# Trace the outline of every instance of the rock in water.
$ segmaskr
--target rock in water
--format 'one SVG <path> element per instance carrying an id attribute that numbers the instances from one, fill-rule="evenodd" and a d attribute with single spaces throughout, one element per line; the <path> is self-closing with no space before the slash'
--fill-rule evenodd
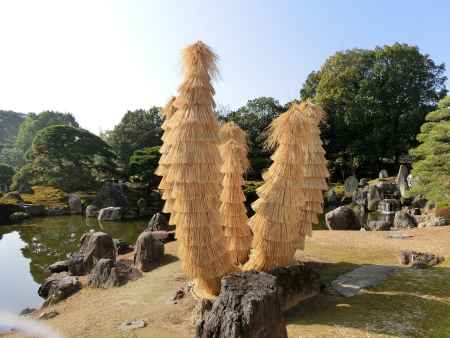
<path id="1" fill-rule="evenodd" d="M 112 221 L 121 220 L 122 216 L 122 208 L 118 207 L 109 207 L 101 209 L 100 210 L 98 216 L 98 220 L 101 221 Z"/>
<path id="2" fill-rule="evenodd" d="M 150 270 L 152 266 L 159 263 L 164 255 L 164 244 L 159 240 L 154 238 L 151 232 L 145 231 L 141 233 L 136 242 L 135 248 L 136 248 L 134 259 L 134 265 L 140 270 L 145 272 Z"/>
<path id="3" fill-rule="evenodd" d="M 394 222 L 394 228 L 399 229 L 405 229 L 417 227 L 417 223 L 416 219 L 404 210 L 400 210 L 395 213 Z"/>
<path id="4" fill-rule="evenodd" d="M 361 227 L 358 219 L 354 212 L 351 208 L 345 206 L 341 206 L 325 214 L 325 219 L 327 227 L 331 230 L 359 230 Z"/>
<path id="5" fill-rule="evenodd" d="M 208 338 L 212 337 L 219 338 L 287 338 L 287 333 L 276 285 L 276 277 L 264 272 L 249 271 L 247 272 L 239 272 L 230 274 L 222 279 L 221 290 L 219 295 L 214 302 L 210 311 L 206 311 L 201 319 L 197 322 L 196 329 L 196 338 Z"/>
<path id="6" fill-rule="evenodd" d="M 34 204 L 24 204 L 23 207 L 24 211 L 32 217 L 37 217 L 46 216 L 47 214 L 47 210 L 44 205 Z"/>
<path id="7" fill-rule="evenodd" d="M 158 212 L 154 215 L 153 215 L 148 224 L 146 230 L 153 231 L 168 231 L 169 227 L 167 219 L 164 215 Z"/>
<path id="8" fill-rule="evenodd" d="M 357 190 L 359 182 L 357 178 L 354 176 L 349 176 L 344 182 L 345 193 L 351 194 Z"/>
<path id="9" fill-rule="evenodd" d="M 380 171 L 379 174 L 379 179 L 383 179 L 388 178 L 388 173 L 386 169 L 384 169 Z"/>
<path id="10" fill-rule="evenodd" d="M 99 210 L 96 206 L 92 205 L 88 205 L 86 208 L 85 213 L 86 213 L 86 217 L 93 217 L 97 218 L 98 216 Z"/>
<path id="11" fill-rule="evenodd" d="M 70 211 L 71 214 L 81 214 L 82 212 L 82 204 L 81 200 L 79 196 L 75 194 L 70 194 L 68 200 Z"/>
<path id="12" fill-rule="evenodd" d="M 378 207 L 379 202 L 383 199 L 381 194 L 377 186 L 375 185 L 370 185 L 368 189 L 367 202 L 367 209 L 370 211 L 375 211 L 379 208 Z"/>
<path id="13" fill-rule="evenodd" d="M 89 232 L 84 234 L 81 238 L 81 246 L 79 254 L 82 258 L 83 265 L 83 269 L 85 273 L 90 271 L 96 264 L 99 260 L 103 258 L 107 258 L 111 259 L 115 262 L 116 254 L 116 249 L 113 240 L 111 236 L 105 233 L 101 232 Z"/>
<path id="14" fill-rule="evenodd" d="M 10 215 L 9 217 L 9 221 L 13 223 L 19 222 L 26 219 L 30 217 L 30 216 L 28 213 L 19 211 L 20 212 L 15 212 Z"/>

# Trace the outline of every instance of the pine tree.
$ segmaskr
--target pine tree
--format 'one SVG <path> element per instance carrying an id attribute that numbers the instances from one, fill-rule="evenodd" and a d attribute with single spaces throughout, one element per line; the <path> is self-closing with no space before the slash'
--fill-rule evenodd
<path id="1" fill-rule="evenodd" d="M 416 160 L 413 165 L 412 173 L 414 184 L 411 190 L 411 194 L 422 194 L 428 199 L 437 202 L 438 206 L 450 206 L 450 98 L 448 95 L 438 103 L 438 109 L 429 113 L 426 117 L 427 122 L 422 125 L 420 134 L 418 134 L 417 139 L 421 144 L 416 148 L 411 150 L 410 154 L 414 156 Z"/>
<path id="2" fill-rule="evenodd" d="M 169 123 L 171 131 L 167 140 L 170 149 L 165 161 L 169 166 L 166 182 L 173 184 L 171 196 L 175 201 L 171 210 L 175 213 L 174 220 L 179 248 L 179 255 L 183 269 L 188 277 L 196 279 L 199 289 L 207 293 L 218 294 L 220 287 L 220 279 L 224 274 L 234 269 L 226 249 L 219 213 L 219 197 L 221 189 L 221 177 L 220 170 L 221 160 L 219 151 L 218 120 L 213 110 L 215 105 L 213 98 L 214 90 L 210 81 L 217 75 L 216 56 L 203 42 L 196 42 L 183 50 L 183 65 L 184 79 L 178 91 L 179 95 L 174 103 L 178 110 Z"/>
<path id="3" fill-rule="evenodd" d="M 248 221 L 246 208 L 244 203 L 245 197 L 241 187 L 244 186 L 243 175 L 250 165 L 247 156 L 248 150 L 246 133 L 235 124 L 232 121 L 223 125 L 220 130 L 221 145 L 220 149 L 222 160 L 221 172 L 223 176 L 222 184 L 223 188 L 220 198 L 221 202 L 220 211 L 223 228 L 227 244 L 227 249 L 234 264 L 239 265 L 247 261 L 250 250 L 252 235 L 247 223 Z"/>

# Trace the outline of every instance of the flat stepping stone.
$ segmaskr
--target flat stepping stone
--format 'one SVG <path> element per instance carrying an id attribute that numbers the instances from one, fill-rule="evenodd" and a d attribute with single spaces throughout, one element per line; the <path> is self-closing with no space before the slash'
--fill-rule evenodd
<path id="1" fill-rule="evenodd" d="M 408 235 L 400 233 L 394 233 L 387 235 L 388 238 L 395 239 L 402 239 L 400 240 L 408 239 L 413 237 L 412 235 Z"/>
<path id="2" fill-rule="evenodd" d="M 357 295 L 363 289 L 375 286 L 390 276 L 394 272 L 398 269 L 396 267 L 375 265 L 366 265 L 340 276 L 331 283 L 334 290 L 344 297 L 351 297 Z"/>

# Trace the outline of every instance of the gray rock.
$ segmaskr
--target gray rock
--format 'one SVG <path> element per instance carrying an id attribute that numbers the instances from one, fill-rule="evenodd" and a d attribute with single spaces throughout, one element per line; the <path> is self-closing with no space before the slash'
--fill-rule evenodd
<path id="1" fill-rule="evenodd" d="M 351 208 L 345 206 L 341 206 L 325 214 L 325 219 L 327 227 L 331 230 L 359 230 L 361 227 L 359 221 L 354 212 Z"/>
<path id="2" fill-rule="evenodd" d="M 69 266 L 70 260 L 65 260 L 63 261 L 58 261 L 50 265 L 49 268 L 50 272 L 55 273 L 57 273 L 65 271 L 69 271 Z"/>
<path id="3" fill-rule="evenodd" d="M 414 181 L 414 176 L 413 178 L 412 174 L 409 174 L 407 177 L 407 179 L 408 187 L 411 188 L 413 187 L 415 182 Z"/>
<path id="4" fill-rule="evenodd" d="M 325 195 L 325 198 L 328 205 L 336 205 L 338 204 L 340 200 L 338 196 L 334 190 L 332 189 L 331 189 L 327 191 Z"/>
<path id="5" fill-rule="evenodd" d="M 384 169 L 380 171 L 379 174 L 379 179 L 384 179 L 389 177 L 388 173 L 386 169 Z"/>
<path id="6" fill-rule="evenodd" d="M 394 228 L 397 229 L 405 229 L 417 227 L 417 223 L 416 219 L 412 216 L 405 210 L 400 210 L 395 213 L 394 222 Z"/>
<path id="7" fill-rule="evenodd" d="M 331 283 L 332 287 L 341 295 L 345 297 L 351 297 L 356 295 L 363 289 L 377 285 L 396 271 L 396 267 L 373 265 L 366 265 L 340 276 Z"/>
<path id="8" fill-rule="evenodd" d="M 137 329 L 146 327 L 147 324 L 146 321 L 141 319 L 142 320 L 138 320 L 126 321 L 123 323 L 119 325 L 118 329 L 121 331 L 131 331 Z"/>
<path id="9" fill-rule="evenodd" d="M 81 200 L 79 196 L 75 194 L 70 194 L 68 200 L 70 211 L 71 214 L 81 214 L 82 212 L 82 204 Z"/>
<path id="10" fill-rule="evenodd" d="M 121 255 L 126 254 L 133 251 L 134 250 L 133 246 L 131 246 L 126 242 L 122 240 L 118 239 L 113 239 L 115 247 L 116 247 L 116 255 Z"/>
<path id="11" fill-rule="evenodd" d="M 50 216 L 62 216 L 69 215 L 70 213 L 70 209 L 65 207 L 50 207 L 52 208 L 47 208 L 47 215 Z"/>
<path id="12" fill-rule="evenodd" d="M 128 210 L 129 204 L 128 199 L 125 194 L 126 187 L 122 184 L 117 184 L 109 181 L 104 183 L 101 189 L 100 189 L 92 203 L 92 204 L 96 206 L 100 209 L 110 207 L 120 207 L 124 211 Z"/>
<path id="13" fill-rule="evenodd" d="M 30 216 L 28 213 L 19 211 L 20 212 L 15 212 L 10 215 L 9 218 L 10 222 L 14 223 L 19 222 L 26 219 L 30 217 Z"/>
<path id="14" fill-rule="evenodd" d="M 159 240 L 154 238 L 151 232 L 145 231 L 141 233 L 136 242 L 135 249 L 136 249 L 134 257 L 134 264 L 139 270 L 144 271 L 149 271 L 154 265 L 159 264 L 164 255 L 164 244 Z"/>
<path id="15" fill-rule="evenodd" d="M 378 209 L 378 205 L 381 200 L 382 200 L 382 196 L 377 186 L 375 185 L 370 185 L 368 189 L 368 193 L 367 198 L 368 198 L 367 203 L 367 207 L 369 211 L 375 211 Z"/>
<path id="16" fill-rule="evenodd" d="M 366 190 L 357 190 L 353 193 L 352 197 L 352 201 L 356 204 L 360 206 L 365 210 L 367 209 L 368 199 L 368 191 Z"/>
<path id="17" fill-rule="evenodd" d="M 409 239 L 413 237 L 412 235 L 408 235 L 400 233 L 395 233 L 395 232 L 393 233 L 388 235 L 387 237 L 393 239 L 398 239 L 402 240 Z"/>
<path id="18" fill-rule="evenodd" d="M 68 270 L 70 274 L 76 276 L 80 276 L 85 274 L 89 271 L 86 271 L 84 264 L 84 257 L 77 252 L 76 252 L 74 253 L 73 253 L 68 261 Z"/>
<path id="19" fill-rule="evenodd" d="M 407 265 L 414 268 L 419 268 L 421 269 L 434 266 L 444 261 L 444 257 L 435 255 L 436 254 L 411 251 L 402 251 L 399 258 L 401 265 Z"/>
<path id="20" fill-rule="evenodd" d="M 378 220 L 374 221 L 369 221 L 366 226 L 366 230 L 373 231 L 385 231 L 390 230 L 390 229 L 392 226 L 393 225 L 389 222 L 381 220 Z"/>
<path id="21" fill-rule="evenodd" d="M 55 317 L 59 314 L 56 310 L 52 309 L 50 310 L 42 312 L 39 316 L 38 319 L 42 320 L 46 320 L 51 319 Z"/>
<path id="22" fill-rule="evenodd" d="M 160 240 L 161 242 L 166 243 L 171 242 L 176 240 L 175 235 L 176 234 L 175 231 L 152 231 L 150 232 L 154 238 Z"/>
<path id="23" fill-rule="evenodd" d="M 108 234 L 101 232 L 88 232 L 83 235 L 80 240 L 81 244 L 79 255 L 83 257 L 83 267 L 85 272 L 89 272 L 96 264 L 99 260 L 103 258 L 107 258 L 111 259 L 115 262 L 116 254 L 116 248 L 113 241 L 112 237 Z"/>
<path id="24" fill-rule="evenodd" d="M 67 272 L 62 272 L 53 274 L 45 280 L 38 290 L 39 296 L 46 299 L 44 306 L 51 305 L 56 303 L 72 295 L 77 292 L 81 289 L 81 284 L 78 278 L 68 275 Z"/>
<path id="25" fill-rule="evenodd" d="M 345 193 L 351 194 L 357 190 L 359 182 L 357 178 L 354 176 L 349 176 L 344 182 Z"/>
<path id="26" fill-rule="evenodd" d="M 97 218 L 99 213 L 99 209 L 95 206 L 91 204 L 87 206 L 85 211 L 86 217 L 90 217 L 89 218 L 93 217 Z"/>
<path id="27" fill-rule="evenodd" d="M 46 216 L 47 214 L 47 210 L 44 205 L 34 204 L 24 204 L 23 207 L 24 211 L 32 217 L 39 217 Z"/>
<path id="28" fill-rule="evenodd" d="M 408 192 L 410 187 L 409 186 L 407 178 L 409 174 L 408 168 L 404 165 L 400 165 L 399 171 L 396 180 L 396 182 L 399 188 L 402 197 L 407 197 Z"/>
<path id="29" fill-rule="evenodd" d="M 153 215 L 148 224 L 146 230 L 153 231 L 167 231 L 169 230 L 169 226 L 167 218 L 161 213 L 155 213 L 157 214 Z"/>
<path id="30" fill-rule="evenodd" d="M 369 181 L 367 178 L 362 178 L 359 180 L 359 184 L 357 184 L 361 187 L 364 187 L 368 185 Z"/>
<path id="31" fill-rule="evenodd" d="M 233 273 L 224 277 L 222 281 L 220 294 L 215 300 L 212 306 L 207 306 L 201 319 L 197 322 L 196 329 L 196 338 L 202 338 L 212 337 L 221 338 L 287 338 L 287 332 L 286 325 L 284 320 L 276 283 L 276 277 L 267 273 L 252 271 Z M 210 311 L 206 310 L 209 307 Z"/>
<path id="32" fill-rule="evenodd" d="M 88 277 L 88 286 L 95 288 L 108 288 L 117 287 L 121 286 L 125 284 L 130 280 L 135 280 L 142 275 L 135 269 L 121 262 L 115 262 L 111 259 L 100 259 L 95 266 Z"/>
<path id="33" fill-rule="evenodd" d="M 30 314 L 34 312 L 35 311 L 37 310 L 34 308 L 28 308 L 28 307 L 24 309 L 19 313 L 19 316 L 25 316 Z"/>
<path id="34" fill-rule="evenodd" d="M 122 208 L 118 207 L 108 207 L 106 208 L 100 209 L 97 220 L 102 221 L 114 221 L 121 220 L 122 216 Z"/>
<path id="35" fill-rule="evenodd" d="M 400 210 L 401 206 L 400 201 L 396 199 L 384 199 L 380 201 L 378 205 L 378 211 L 382 213 L 393 213 L 396 211 Z"/>

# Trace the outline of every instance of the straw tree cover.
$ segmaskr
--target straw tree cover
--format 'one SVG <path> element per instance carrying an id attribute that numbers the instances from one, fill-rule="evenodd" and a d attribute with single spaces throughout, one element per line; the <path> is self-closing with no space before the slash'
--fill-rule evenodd
<path id="1" fill-rule="evenodd" d="M 305 236 L 311 234 L 311 223 L 318 221 L 316 213 L 321 212 L 321 190 L 326 189 L 325 178 L 328 174 L 324 157 L 324 151 L 321 146 L 318 125 L 321 116 L 313 116 L 312 104 L 301 105 L 294 103 L 287 111 L 274 120 L 270 126 L 270 133 L 267 144 L 270 148 L 276 148 L 272 157 L 273 163 L 263 177 L 265 182 L 257 191 L 259 198 L 252 206 L 256 213 L 249 222 L 254 234 L 253 245 L 254 251 L 249 261 L 246 265 L 246 269 L 269 270 L 275 267 L 289 264 L 293 258 L 295 251 L 304 247 Z"/>
<path id="2" fill-rule="evenodd" d="M 163 177 L 160 183 L 159 187 L 162 192 L 162 199 L 166 201 L 164 207 L 163 212 L 167 213 L 171 213 L 171 217 L 169 221 L 170 224 L 173 224 L 173 220 L 172 207 L 174 201 L 171 197 L 172 184 L 167 182 L 167 175 L 169 167 L 166 160 L 169 152 L 170 146 L 167 140 L 170 134 L 170 120 L 175 113 L 176 109 L 174 106 L 174 102 L 176 97 L 172 96 L 166 104 L 161 111 L 164 121 L 161 126 L 163 133 L 162 138 L 163 144 L 160 148 L 161 158 L 160 156 L 159 164 L 155 172 L 156 175 Z"/>
<path id="3" fill-rule="evenodd" d="M 242 188 L 244 184 L 243 175 L 249 167 L 249 162 L 247 158 L 248 149 L 246 133 L 233 122 L 230 122 L 223 125 L 220 130 L 220 136 L 221 142 L 220 151 L 223 163 L 221 169 L 223 176 L 222 183 L 223 189 L 220 198 L 221 203 L 220 210 L 220 214 L 228 251 L 233 263 L 237 265 L 242 264 L 247 261 L 250 251 L 252 235 L 247 223 L 248 221 L 246 208 L 244 204 L 245 198 Z"/>
<path id="4" fill-rule="evenodd" d="M 183 49 L 183 64 L 184 80 L 178 90 L 179 94 L 174 104 L 178 110 L 169 121 L 170 134 L 165 141 L 169 148 L 164 164 L 169 166 L 165 182 L 172 185 L 171 195 L 175 200 L 171 210 L 174 214 L 173 221 L 176 226 L 177 237 L 179 241 L 179 254 L 184 272 L 188 277 L 196 279 L 200 289 L 216 295 L 219 291 L 221 277 L 233 269 L 230 258 L 225 247 L 225 240 L 222 232 L 219 211 L 219 197 L 221 189 L 221 175 L 219 171 L 221 162 L 219 150 L 218 121 L 213 111 L 215 104 L 213 99 L 214 91 L 210 81 L 217 75 L 216 56 L 204 43 L 198 42 Z"/>

